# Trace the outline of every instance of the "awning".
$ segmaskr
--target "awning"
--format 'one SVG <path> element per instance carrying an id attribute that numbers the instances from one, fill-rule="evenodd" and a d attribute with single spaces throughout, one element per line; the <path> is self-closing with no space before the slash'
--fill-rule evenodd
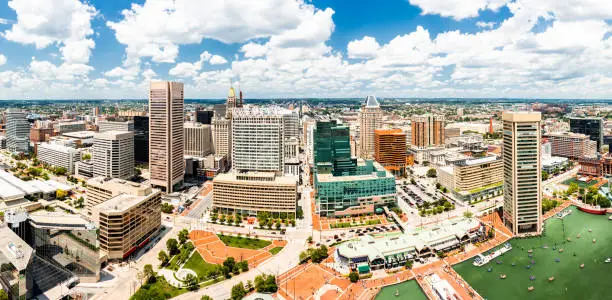
<path id="1" fill-rule="evenodd" d="M 357 266 L 358 273 L 368 273 L 370 272 L 370 268 L 368 264 L 366 263 L 362 263 Z"/>

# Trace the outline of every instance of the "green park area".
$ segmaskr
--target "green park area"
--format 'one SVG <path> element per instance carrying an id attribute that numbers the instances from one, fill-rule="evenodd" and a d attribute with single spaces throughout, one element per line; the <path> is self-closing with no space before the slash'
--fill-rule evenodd
<path id="1" fill-rule="evenodd" d="M 422 300 L 426 300 L 427 298 L 423 291 L 415 280 L 410 280 L 397 284 L 385 287 L 376 295 L 375 300 L 384 300 L 399 299 Z"/>
<path id="2" fill-rule="evenodd" d="M 272 243 L 271 241 L 257 239 L 237 236 L 230 236 L 226 235 L 218 234 L 218 236 L 223 243 L 228 246 L 238 248 L 251 249 L 256 250 L 261 249 L 266 247 Z"/>
<path id="3" fill-rule="evenodd" d="M 220 272 L 220 266 L 215 264 L 208 263 L 202 258 L 198 251 L 195 251 L 182 267 L 184 268 L 192 270 L 197 274 L 199 278 L 208 278 L 212 277 Z"/>
<path id="4" fill-rule="evenodd" d="M 612 256 L 612 237 L 609 233 L 612 229 L 612 223 L 607 216 L 593 215 L 579 211 L 574 207 L 570 207 L 572 213 L 563 218 L 552 217 L 546 221 L 543 235 L 536 237 L 509 240 L 513 249 L 483 266 L 475 267 L 470 259 L 453 267 L 484 299 L 609 299 L 609 275 L 612 270 L 612 263 L 606 263 L 606 259 Z"/>
<path id="5" fill-rule="evenodd" d="M 563 181 L 562 184 L 569 186 L 570 184 L 575 183 L 579 186 L 577 187 L 586 188 L 591 187 L 597 183 L 597 180 L 592 180 L 588 182 L 581 181 L 575 178 L 570 178 L 570 179 Z"/>
<path id="6" fill-rule="evenodd" d="M 135 294 L 130 297 L 130 300 L 138 300 L 161 299 L 169 299 L 175 297 L 188 291 L 187 289 L 182 289 L 176 288 L 171 285 L 167 283 L 163 276 L 159 276 L 141 286 L 141 287 Z"/>
<path id="7" fill-rule="evenodd" d="M 273 255 L 275 255 L 280 252 L 283 248 L 284 247 L 275 247 L 269 250 L 269 252 Z"/>

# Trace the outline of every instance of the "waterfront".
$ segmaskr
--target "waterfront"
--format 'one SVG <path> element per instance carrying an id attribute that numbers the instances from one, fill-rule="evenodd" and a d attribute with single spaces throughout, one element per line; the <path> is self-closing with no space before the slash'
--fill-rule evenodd
<path id="1" fill-rule="evenodd" d="M 401 299 L 422 300 L 426 300 L 427 298 L 415 280 L 410 280 L 404 282 L 388 286 L 383 288 L 376 296 L 375 300 L 382 300 Z M 398 292 L 399 296 L 396 296 L 396 291 Z"/>
<path id="2" fill-rule="evenodd" d="M 592 215 L 579 211 L 572 206 L 572 213 L 563 219 L 552 217 L 545 222 L 544 236 L 522 239 L 514 239 L 510 240 L 513 250 L 481 267 L 474 267 L 470 259 L 453 267 L 484 299 L 517 299 L 521 298 L 534 299 L 608 299 L 608 275 L 612 269 L 612 263 L 604 263 L 605 258 L 612 256 L 612 237 L 609 233 L 612 228 L 612 223 L 607 216 Z M 528 291 L 529 286 L 533 286 L 533 291 Z M 502 274 L 506 275 L 505 279 L 499 278 Z M 532 249 L 531 258 L 527 251 Z M 584 263 L 584 268 L 579 267 Z M 555 279 L 550 281 L 551 276 Z"/>

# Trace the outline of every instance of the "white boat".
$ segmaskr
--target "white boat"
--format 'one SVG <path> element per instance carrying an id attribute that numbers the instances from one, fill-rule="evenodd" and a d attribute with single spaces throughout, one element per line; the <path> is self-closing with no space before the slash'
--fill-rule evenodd
<path id="1" fill-rule="evenodd" d="M 612 214 L 609 218 L 609 220 L 612 220 Z"/>
<path id="2" fill-rule="evenodd" d="M 604 262 L 606 263 L 610 263 L 612 260 L 609 256 L 608 258 L 606 258 Z"/>
<path id="3" fill-rule="evenodd" d="M 487 255 L 478 254 L 475 258 L 473 262 L 473 265 L 478 267 L 486 264 L 497 257 L 511 250 L 512 250 L 512 246 L 508 243 L 505 243 L 503 247 Z"/>

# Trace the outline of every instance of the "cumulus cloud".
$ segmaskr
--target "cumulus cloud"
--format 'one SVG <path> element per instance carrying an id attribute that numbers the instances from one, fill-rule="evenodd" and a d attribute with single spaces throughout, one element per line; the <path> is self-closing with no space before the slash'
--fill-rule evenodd
<path id="1" fill-rule="evenodd" d="M 493 22 L 487 22 L 479 21 L 477 22 L 476 23 L 477 27 L 484 28 L 492 29 L 495 25 L 497 23 Z"/>
<path id="2" fill-rule="evenodd" d="M 375 56 L 380 47 L 378 43 L 375 38 L 369 36 L 365 36 L 360 40 L 355 40 L 348 43 L 347 50 L 349 58 L 371 58 Z"/>
<path id="3" fill-rule="evenodd" d="M 228 61 L 223 57 L 218 55 L 214 55 L 210 58 L 209 62 L 211 65 L 215 65 L 226 64 Z"/>
<path id="4" fill-rule="evenodd" d="M 445 17 L 451 17 L 457 20 L 478 16 L 480 10 L 489 10 L 496 11 L 510 0 L 409 0 L 410 4 L 417 6 L 422 9 L 422 15 L 433 14 L 438 14 Z"/>
<path id="5" fill-rule="evenodd" d="M 2 18 L 0 18 L 0 24 L 9 24 L 10 21 L 6 19 Z"/>
<path id="6" fill-rule="evenodd" d="M 255 43 L 250 42 L 250 43 L 245 44 L 240 48 L 240 52 L 243 52 L 245 58 L 255 58 L 264 56 L 267 53 L 268 49 L 267 45 L 263 45 Z"/>
<path id="7" fill-rule="evenodd" d="M 0 55 L 0 66 L 5 64 L 7 61 L 7 60 L 6 56 L 5 56 L 1 54 Z"/>

